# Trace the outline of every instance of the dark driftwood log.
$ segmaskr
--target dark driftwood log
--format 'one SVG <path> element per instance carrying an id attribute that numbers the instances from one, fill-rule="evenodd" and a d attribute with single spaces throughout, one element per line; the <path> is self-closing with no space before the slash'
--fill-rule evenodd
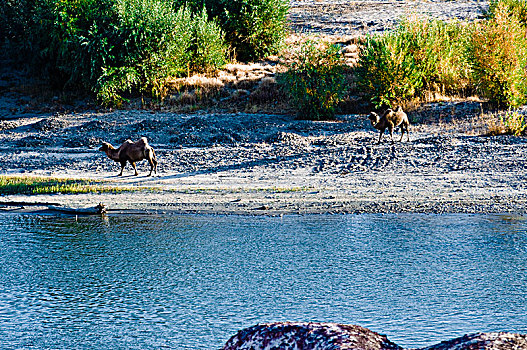
<path id="1" fill-rule="evenodd" d="M 74 208 L 59 206 L 48 206 L 48 209 L 51 210 L 66 213 L 72 214 L 89 215 L 97 215 L 104 214 L 107 212 L 107 208 L 103 203 L 99 203 L 98 205 L 94 207 L 80 208 Z"/>

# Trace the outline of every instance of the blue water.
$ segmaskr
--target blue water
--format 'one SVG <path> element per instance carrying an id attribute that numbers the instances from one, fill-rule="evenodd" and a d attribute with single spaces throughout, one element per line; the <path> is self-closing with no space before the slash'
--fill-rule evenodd
<path id="1" fill-rule="evenodd" d="M 258 323 L 276 321 L 326 321 L 361 325 L 387 336 L 401 346 L 417 348 L 478 331 L 502 331 L 527 332 L 527 218 L 495 215 L 377 215 L 254 217 L 230 216 L 170 216 L 83 218 L 0 214 L 0 347 L 32 349 L 218 349 L 238 330 Z"/>

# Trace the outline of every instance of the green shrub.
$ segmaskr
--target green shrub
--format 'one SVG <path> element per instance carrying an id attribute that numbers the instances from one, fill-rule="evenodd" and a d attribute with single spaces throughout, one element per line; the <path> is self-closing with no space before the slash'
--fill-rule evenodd
<path id="1" fill-rule="evenodd" d="M 66 87 L 88 86 L 97 79 L 100 73 L 102 63 L 114 58 L 112 50 L 117 32 L 109 25 L 115 20 L 111 2 L 107 0 L 100 1 L 94 0 L 37 0 L 31 17 L 28 24 L 26 45 L 32 54 L 30 63 L 33 69 L 47 75 L 55 86 Z"/>
<path id="2" fill-rule="evenodd" d="M 166 93 L 166 82 L 169 77 L 186 74 L 188 63 L 190 59 L 188 49 L 191 43 L 191 34 L 189 30 L 192 22 L 190 11 L 183 8 L 176 12 L 170 4 L 156 0 L 117 0 L 116 4 L 119 47 L 114 54 L 114 60 L 102 66 L 102 73 L 98 78 L 95 90 L 103 103 L 108 104 L 119 104 L 122 99 L 122 92 L 138 89 L 161 99 Z"/>
<path id="3" fill-rule="evenodd" d="M 487 135 L 493 136 L 502 135 L 510 135 L 519 136 L 527 133 L 527 120 L 523 114 L 518 113 L 518 111 L 514 111 L 509 110 L 505 114 L 491 115 L 487 120 L 487 124 L 488 130 Z"/>
<path id="4" fill-rule="evenodd" d="M 234 55 L 238 60 L 245 61 L 263 58 L 268 55 L 277 53 L 287 33 L 287 16 L 289 9 L 289 1 L 284 0 L 173 0 L 177 7 L 186 4 L 192 8 L 195 13 L 199 13 L 205 6 L 210 17 L 218 23 L 225 34 L 226 40 L 233 50 Z"/>
<path id="5" fill-rule="evenodd" d="M 223 20 L 229 43 L 235 48 L 235 52 L 236 58 L 244 61 L 262 58 L 268 55 L 277 53 L 287 32 L 287 16 L 289 8 L 289 2 L 286 0 L 239 0 L 233 1 L 225 0 L 226 6 L 225 13 Z"/>
<path id="6" fill-rule="evenodd" d="M 343 73 L 345 68 L 339 47 L 325 43 L 319 43 L 312 41 L 308 41 L 292 54 L 292 60 L 285 64 L 289 70 L 279 77 L 279 82 L 289 95 L 298 112 L 298 117 L 302 119 L 320 120 L 334 118 L 337 105 L 342 99 L 346 92 L 346 81 Z"/>
<path id="7" fill-rule="evenodd" d="M 371 102 L 377 107 L 403 104 L 411 99 L 423 97 L 425 92 L 430 91 L 445 94 L 460 94 L 465 90 L 470 88 L 470 66 L 467 60 L 466 51 L 466 44 L 470 37 L 470 29 L 458 23 L 451 23 L 435 20 L 412 18 L 400 23 L 396 30 L 381 36 L 369 37 L 360 44 L 360 53 L 357 71 L 359 80 L 358 85 L 361 90 L 369 96 Z"/>
<path id="8" fill-rule="evenodd" d="M 214 22 L 209 21 L 205 12 L 195 16 L 183 6 L 176 11 L 172 3 L 161 0 L 9 0 L 2 5 L 0 15 L 6 21 L 20 19 L 20 25 L 0 27 L 4 33 L 11 33 L 7 38 L 13 47 L 25 52 L 24 57 L 32 57 L 27 62 L 35 71 L 46 75 L 54 85 L 60 88 L 80 88 L 94 92 L 104 104 L 121 104 L 124 94 L 131 91 L 140 91 L 161 99 L 166 93 L 167 82 L 170 77 L 186 75 L 191 71 L 213 71 L 225 63 L 226 49 L 222 32 Z"/>
<path id="9" fill-rule="evenodd" d="M 28 32 L 28 26 L 31 15 L 31 12 L 35 5 L 36 0 L 2 0 L 0 3 L 0 45 L 5 44 L 4 40 L 11 41 L 21 42 L 25 39 Z M 17 50 L 17 54 L 20 54 L 20 50 Z"/>
<path id="10" fill-rule="evenodd" d="M 104 67 L 104 73 L 98 81 L 98 95 L 104 103 L 119 103 L 120 92 L 136 88 L 145 91 L 158 98 L 163 98 L 166 94 L 167 81 L 171 77 L 186 75 L 190 72 L 208 72 L 213 71 L 225 64 L 226 48 L 221 30 L 214 22 L 209 21 L 205 11 L 198 15 L 193 15 L 189 9 L 182 7 L 176 12 L 169 3 L 156 0 L 118 0 L 120 35 L 123 45 L 122 59 L 117 67 Z"/>
<path id="11" fill-rule="evenodd" d="M 514 136 L 518 136 L 525 132 L 527 128 L 527 122 L 524 115 L 520 114 L 516 111 L 508 111 L 504 116 L 500 118 L 501 123 L 504 125 L 506 132 Z"/>
<path id="12" fill-rule="evenodd" d="M 479 24 L 474 31 L 470 45 L 470 54 L 474 79 L 481 94 L 499 106 L 517 107 L 527 102 L 527 39 L 525 35 L 525 29 L 516 15 L 510 12 L 504 3 L 499 3 L 493 11 L 492 18 Z"/>
<path id="13" fill-rule="evenodd" d="M 208 20 L 208 16 L 205 7 L 202 12 L 194 17 L 191 27 L 191 44 L 189 48 L 190 54 L 190 70 L 197 72 L 209 72 L 225 65 L 226 61 L 227 46 L 223 38 L 223 33 L 216 23 Z"/>
<path id="14" fill-rule="evenodd" d="M 487 19 L 493 19 L 496 13 L 499 6 L 504 6 L 510 14 L 515 14 L 519 19 L 523 26 L 527 24 L 527 0 L 491 0 L 489 4 L 489 9 L 485 13 Z"/>
<path id="15" fill-rule="evenodd" d="M 424 84 L 423 73 L 419 68 L 415 57 L 411 54 L 409 54 L 411 42 L 400 35 L 390 33 L 384 36 L 368 38 L 360 47 L 359 61 L 357 69 L 358 83 L 358 88 L 367 95 L 372 103 L 377 107 L 399 104 L 412 98 L 419 93 Z"/>

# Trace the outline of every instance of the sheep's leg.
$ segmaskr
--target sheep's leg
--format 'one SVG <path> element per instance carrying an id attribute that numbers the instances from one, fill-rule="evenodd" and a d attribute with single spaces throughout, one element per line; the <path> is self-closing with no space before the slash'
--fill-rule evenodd
<path id="1" fill-rule="evenodd" d="M 405 126 L 403 123 L 400 128 L 401 132 L 401 137 L 399 142 L 402 142 L 405 130 Z"/>
<path id="2" fill-rule="evenodd" d="M 409 124 L 406 124 L 407 141 L 408 142 L 410 142 L 409 135 Z"/>
<path id="3" fill-rule="evenodd" d="M 379 137 L 378 144 L 380 144 L 384 133 L 384 130 L 380 130 L 380 131 Z"/>
<path id="4" fill-rule="evenodd" d="M 123 175 L 123 171 L 125 167 L 126 163 L 126 161 L 124 162 L 120 162 L 121 166 L 121 170 L 119 175 L 117 176 L 121 176 Z"/>
<path id="5" fill-rule="evenodd" d="M 151 167 L 149 174 L 147 175 L 148 177 L 152 176 L 153 166 L 152 162 L 150 161 L 152 160 L 148 160 L 149 163 Z"/>
<path id="6" fill-rule="evenodd" d="M 158 164 L 154 150 L 152 148 L 152 160 L 154 164 L 154 171 L 156 175 L 157 173 L 157 164 Z"/>
<path id="7" fill-rule="evenodd" d="M 393 135 L 393 128 L 394 130 L 393 124 L 388 124 L 388 128 L 389 130 L 390 136 L 392 143 L 394 142 Z"/>
<path id="8" fill-rule="evenodd" d="M 150 172 L 148 176 L 151 176 L 153 171 L 157 174 L 157 163 L 153 149 L 149 149 L 147 150 L 145 155 L 151 167 Z"/>
<path id="9" fill-rule="evenodd" d="M 132 166 L 135 172 L 135 174 L 133 175 L 138 176 L 138 172 L 137 171 L 135 162 L 131 161 L 130 162 L 130 163 Z"/>

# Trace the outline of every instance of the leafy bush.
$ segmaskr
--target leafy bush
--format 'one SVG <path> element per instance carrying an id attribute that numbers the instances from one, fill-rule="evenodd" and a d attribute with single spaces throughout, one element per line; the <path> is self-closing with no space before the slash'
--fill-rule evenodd
<path id="1" fill-rule="evenodd" d="M 163 98 L 166 94 L 166 84 L 169 77 L 179 76 L 194 72 L 207 72 L 215 70 L 225 64 L 226 48 L 223 38 L 223 33 L 215 23 L 209 21 L 205 10 L 199 15 L 193 15 L 189 9 L 182 7 L 176 12 L 171 5 L 162 1 L 152 0 L 135 0 L 131 2 L 126 0 L 118 0 L 121 35 L 124 46 L 124 53 L 121 65 L 114 67 L 104 67 L 104 73 L 99 80 L 99 97 L 105 102 L 118 102 L 120 96 L 119 91 L 129 90 L 135 87 L 141 90 L 150 92 L 153 96 Z"/>
<path id="2" fill-rule="evenodd" d="M 35 0 L 4 0 L 0 2 L 0 37 L 2 41 L 0 45 L 4 45 L 4 40 L 21 42 L 27 33 L 27 26 L 31 12 L 35 5 Z"/>
<path id="3" fill-rule="evenodd" d="M 287 29 L 287 15 L 289 8 L 289 2 L 286 0 L 223 0 L 226 5 L 224 15 L 221 19 L 225 29 L 229 43 L 235 48 L 236 58 L 244 61 L 262 58 L 267 55 L 277 53 L 282 41 L 285 37 Z"/>
<path id="4" fill-rule="evenodd" d="M 506 106 L 517 107 L 527 102 L 527 39 L 525 35 L 525 29 L 521 24 L 519 17 L 515 14 L 510 12 L 506 4 L 499 2 L 493 12 L 492 18 L 479 24 L 474 31 L 470 45 L 470 52 L 473 74 L 479 91 L 486 97 L 499 106 Z"/>
<path id="5" fill-rule="evenodd" d="M 491 0 L 489 4 L 489 8 L 485 14 L 487 19 L 493 19 L 496 13 L 499 6 L 504 6 L 509 13 L 517 15 L 522 25 L 527 25 L 527 1 L 523 0 Z"/>
<path id="6" fill-rule="evenodd" d="M 113 58 L 111 50 L 116 36 L 115 29 L 109 25 L 115 21 L 111 1 L 81 0 L 67 0 L 63 1 L 49 0 L 36 0 L 34 11 L 27 24 L 27 41 L 23 42 L 30 54 L 32 68 L 49 77 L 55 86 L 73 87 L 75 85 L 90 86 L 90 82 L 95 81 L 100 72 L 101 63 Z"/>
<path id="7" fill-rule="evenodd" d="M 155 97 L 164 97 L 167 79 L 171 76 L 176 76 L 186 73 L 189 58 L 187 50 L 190 46 L 191 40 L 191 35 L 188 29 L 191 23 L 191 17 L 190 12 L 183 8 L 176 12 L 170 5 L 164 2 L 155 0 L 117 0 L 115 7 L 117 13 L 118 37 L 120 41 L 119 47 L 113 54 L 114 59 L 101 66 L 102 72 L 97 81 L 96 90 L 99 98 L 106 104 L 118 104 L 122 99 L 122 92 L 129 91 L 135 88 L 149 93 Z"/>
<path id="8" fill-rule="evenodd" d="M 217 22 L 225 33 L 226 40 L 233 50 L 236 58 L 242 61 L 252 60 L 262 58 L 267 55 L 277 53 L 280 46 L 287 33 L 287 16 L 289 8 L 289 1 L 284 0 L 173 0 L 179 6 L 186 4 L 192 8 L 195 13 L 199 13 L 205 7 L 210 17 Z"/>
<path id="9" fill-rule="evenodd" d="M 469 38 L 469 30 L 458 23 L 449 23 L 437 20 L 413 18 L 401 22 L 396 30 L 382 36 L 369 37 L 360 44 L 360 53 L 357 71 L 359 88 L 370 97 L 371 102 L 377 107 L 398 104 L 402 104 L 406 101 L 423 96 L 426 91 L 455 94 L 469 88 L 470 82 L 470 67 L 466 59 L 465 48 Z"/>
<path id="10" fill-rule="evenodd" d="M 205 7 L 202 12 L 196 16 L 191 24 L 191 44 L 189 48 L 190 54 L 190 70 L 198 72 L 208 72 L 216 69 L 221 66 L 225 65 L 227 48 L 225 41 L 223 39 L 223 33 L 216 23 L 208 20 L 208 16 Z"/>
<path id="11" fill-rule="evenodd" d="M 359 60 L 359 64 L 357 68 L 358 84 L 359 89 L 369 96 L 370 100 L 376 107 L 389 106 L 396 104 L 400 104 L 404 101 L 410 99 L 416 95 L 423 85 L 423 78 L 414 56 L 407 54 L 409 42 L 401 36 L 390 34 L 385 36 L 376 38 L 370 38 L 361 44 Z"/>
<path id="12" fill-rule="evenodd" d="M 511 134 L 515 136 L 518 136 L 525 132 L 527 128 L 527 121 L 525 120 L 525 116 L 515 111 L 508 111 L 505 115 L 501 120 L 503 125 L 505 126 L 506 132 Z"/>
<path id="13" fill-rule="evenodd" d="M 292 54 L 292 60 L 285 64 L 289 70 L 279 77 L 279 83 L 286 90 L 298 111 L 298 117 L 302 119 L 320 120 L 334 118 L 337 105 L 342 99 L 346 91 L 346 81 L 344 77 L 344 62 L 339 47 L 325 43 L 317 43 L 313 41 L 308 41 Z"/>
<path id="14" fill-rule="evenodd" d="M 20 5 L 19 9 L 24 15 L 18 28 L 18 36 L 13 34 L 9 38 L 12 47 L 25 47 L 28 53 L 24 57 L 34 57 L 28 63 L 37 71 L 46 74 L 57 87 L 82 88 L 94 91 L 104 104 L 119 104 L 127 91 L 138 90 L 161 99 L 166 92 L 166 84 L 169 77 L 185 75 L 191 70 L 208 71 L 215 70 L 225 63 L 226 49 L 222 32 L 215 23 L 208 21 L 205 12 L 195 17 L 185 6 L 176 11 L 172 3 L 159 0 L 9 0 L 12 6 L 3 5 L 1 14 L 6 21 L 19 14 L 13 8 Z M 21 5 L 33 4 L 30 9 Z M 5 31 L 16 29 L 1 27 Z"/>

